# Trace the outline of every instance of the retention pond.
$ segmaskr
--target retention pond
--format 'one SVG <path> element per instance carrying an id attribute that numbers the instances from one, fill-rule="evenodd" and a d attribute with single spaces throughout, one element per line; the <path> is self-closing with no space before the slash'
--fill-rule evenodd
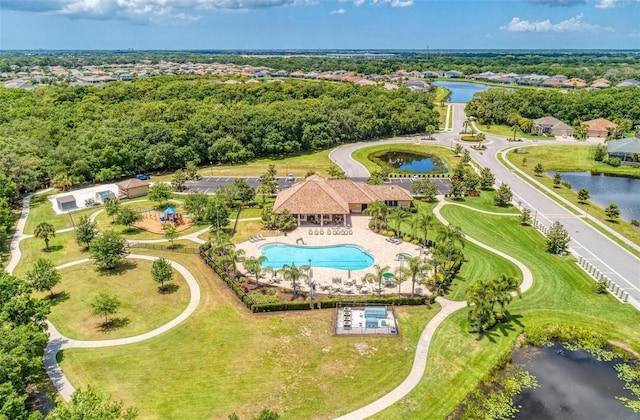
<path id="1" fill-rule="evenodd" d="M 515 406 L 521 405 L 519 413 L 514 417 L 518 420 L 567 419 L 586 420 L 605 420 L 610 419 L 623 420 L 640 419 L 640 414 L 627 407 L 619 398 L 624 397 L 635 400 L 633 394 L 624 387 L 624 382 L 619 379 L 614 366 L 622 361 L 598 361 L 596 357 L 583 350 L 570 350 L 559 342 L 550 347 L 526 347 L 516 350 L 513 355 L 513 362 L 524 365 L 526 370 L 536 377 L 539 387 L 532 389 L 525 389 L 515 400 Z"/>

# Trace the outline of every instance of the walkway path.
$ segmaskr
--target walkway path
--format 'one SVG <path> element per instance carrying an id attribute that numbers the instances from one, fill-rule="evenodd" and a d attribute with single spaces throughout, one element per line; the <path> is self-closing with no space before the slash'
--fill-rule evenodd
<path id="1" fill-rule="evenodd" d="M 460 309 L 466 307 L 466 302 L 452 301 L 438 297 L 437 302 L 441 304 L 442 309 L 426 326 L 422 333 L 418 342 L 412 368 L 406 379 L 396 388 L 382 397 L 366 406 L 338 418 L 338 420 L 359 420 L 375 415 L 399 401 L 413 390 L 421 381 L 425 371 L 428 357 L 428 353 L 432 338 L 440 324 L 450 315 Z M 500 251 L 490 247 L 468 236 L 465 239 L 512 262 L 521 270 L 523 278 L 520 288 L 522 293 L 526 292 L 533 284 L 533 276 L 528 267 L 518 260 Z M 440 196 L 440 200 L 433 211 L 434 215 L 447 226 L 447 221 L 440 213 L 440 209 L 446 205 L 460 205 L 455 203 L 445 202 Z M 507 214 L 498 214 L 502 216 L 514 216 Z M 463 206 L 479 212 L 483 211 Z"/>
<path id="2" fill-rule="evenodd" d="M 558 196 L 551 191 L 541 191 L 528 180 L 523 179 L 521 174 L 516 174 L 517 168 L 504 166 L 498 158 L 498 154 L 503 154 L 505 148 L 531 146 L 539 143 L 527 141 L 515 145 L 502 136 L 487 135 L 486 150 L 482 152 L 469 149 L 475 162 L 480 166 L 490 168 L 496 177 L 498 184 L 507 183 L 513 191 L 514 200 L 524 206 L 529 208 L 538 222 L 548 227 L 558 220 L 571 235 L 570 250 L 577 256 L 581 256 L 601 273 L 609 278 L 629 295 L 629 303 L 640 310 L 640 259 L 584 220 L 583 215 L 577 215 L 568 209 L 566 203 L 559 203 L 548 195 Z M 355 150 L 375 145 L 406 142 L 406 139 L 397 138 L 388 140 L 350 144 L 339 147 L 330 153 L 330 158 L 343 168 L 350 177 L 368 177 L 369 173 L 364 166 L 354 160 L 351 155 Z M 464 104 L 453 104 L 453 129 L 449 132 L 435 134 L 436 141 L 429 144 L 451 147 L 457 140 L 465 119 Z M 544 143 L 550 145 L 590 146 L 590 144 L 574 141 L 556 140 Z M 621 241 L 629 243 L 623 236 L 609 229 L 602 223 L 590 217 L 589 221 L 597 224 Z M 640 248 L 637 244 L 631 244 L 634 249 Z"/>
<path id="3" fill-rule="evenodd" d="M 64 336 L 48 321 L 49 342 L 44 352 L 44 367 L 52 382 L 65 401 L 69 401 L 75 389 L 66 377 L 57 362 L 56 355 L 61 350 L 73 348 L 99 348 L 124 345 L 136 343 L 158 336 L 176 326 L 188 318 L 196 309 L 200 301 L 201 293 L 199 286 L 194 276 L 183 266 L 170 260 L 171 265 L 185 278 L 191 294 L 189 303 L 183 312 L 171 321 L 149 332 L 135 336 L 117 339 L 88 341 L 71 339 Z M 57 266 L 57 270 L 92 261 L 88 259 L 83 259 Z M 159 259 L 159 257 L 132 254 L 127 258 L 140 259 L 152 261 Z"/>
<path id="4" fill-rule="evenodd" d="M 47 320 L 49 341 L 46 347 L 43 359 L 45 369 L 57 390 L 66 401 L 70 400 L 75 388 L 65 376 L 57 362 L 56 355 L 61 350 L 71 348 L 97 348 L 130 344 L 146 340 L 159 335 L 178 325 L 190 316 L 196 309 L 200 301 L 201 293 L 200 288 L 194 276 L 189 272 L 187 268 L 173 261 L 169 261 L 173 267 L 184 277 L 190 290 L 190 299 L 189 303 L 183 312 L 171 321 L 149 332 L 136 336 L 110 340 L 85 341 L 71 339 L 64 336 Z M 10 247 L 11 257 L 5 270 L 11 275 L 22 257 L 19 244 L 22 240 L 34 236 L 24 234 L 24 229 L 30 210 L 30 202 L 33 195 L 24 196 L 22 209 Z M 88 263 L 91 259 L 84 259 L 60 265 L 56 269 L 60 269 L 79 264 Z M 157 257 L 142 255 L 131 255 L 127 258 L 133 258 L 153 261 L 159 258 Z M 73 230 L 73 228 L 67 228 L 55 232 L 60 233 Z M 100 210 L 92 215 L 93 219 L 103 210 Z"/>

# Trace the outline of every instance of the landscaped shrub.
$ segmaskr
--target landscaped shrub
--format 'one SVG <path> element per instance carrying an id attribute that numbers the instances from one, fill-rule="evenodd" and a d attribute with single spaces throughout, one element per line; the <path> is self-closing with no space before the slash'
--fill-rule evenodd
<path id="1" fill-rule="evenodd" d="M 254 305 L 251 309 L 255 312 L 269 312 L 276 311 L 299 310 L 310 310 L 310 301 L 297 301 L 295 302 L 283 302 L 271 304 L 266 304 Z"/>
<path id="2" fill-rule="evenodd" d="M 410 242 L 414 245 L 418 245 L 420 243 L 418 239 L 414 239 Z"/>
<path id="3" fill-rule="evenodd" d="M 387 231 L 386 236 L 391 237 L 395 236 L 395 232 L 391 231 Z"/>
<path id="4" fill-rule="evenodd" d="M 381 230 L 380 233 L 381 235 L 386 236 L 387 236 L 388 232 L 387 230 Z"/>
<path id="5" fill-rule="evenodd" d="M 403 239 L 404 242 L 411 242 L 412 238 L 411 236 L 404 236 Z"/>
<path id="6" fill-rule="evenodd" d="M 425 296 L 403 297 L 375 297 L 373 296 L 368 298 L 358 300 L 352 299 L 351 300 L 345 297 L 347 299 L 326 300 L 320 301 L 320 308 L 334 308 L 337 304 L 359 306 L 366 304 L 376 304 L 393 305 L 397 306 L 401 305 L 406 306 L 425 305 L 429 299 Z M 433 296 L 435 303 L 435 295 L 434 298 Z"/>
<path id="7" fill-rule="evenodd" d="M 612 157 L 608 159 L 606 163 L 611 166 L 616 167 L 620 166 L 621 162 L 621 159 L 617 157 Z"/>
<path id="8" fill-rule="evenodd" d="M 561 184 L 565 187 L 569 189 L 571 189 L 572 185 L 567 181 L 562 181 Z"/>
<path id="9" fill-rule="evenodd" d="M 640 221 L 639 221 L 636 219 L 632 219 L 630 223 L 631 223 L 631 225 L 636 227 L 640 227 Z"/>

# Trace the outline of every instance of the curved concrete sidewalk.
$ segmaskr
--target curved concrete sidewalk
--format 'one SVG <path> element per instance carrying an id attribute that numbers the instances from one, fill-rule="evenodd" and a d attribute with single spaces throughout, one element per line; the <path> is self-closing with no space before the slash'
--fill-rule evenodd
<path id="1" fill-rule="evenodd" d="M 191 297 L 188 305 L 182 313 L 167 323 L 149 332 L 135 336 L 118 339 L 89 341 L 71 339 L 63 335 L 48 321 L 49 342 L 45 349 L 43 360 L 45 369 L 52 382 L 65 401 L 69 401 L 75 389 L 65 375 L 57 362 L 56 356 L 59 351 L 72 348 L 99 348 L 124 345 L 136 343 L 155 337 L 173 328 L 188 318 L 195 310 L 199 303 L 201 294 L 199 286 L 194 276 L 183 266 L 170 260 L 171 265 L 184 277 L 190 289 Z M 128 258 L 152 261 L 159 259 L 159 257 L 132 254 Z M 56 268 L 60 269 L 92 261 L 89 259 L 83 259 L 61 265 Z"/>
<path id="2" fill-rule="evenodd" d="M 466 307 L 466 302 L 456 302 L 441 298 L 436 298 L 442 307 L 441 311 L 429 322 L 423 331 L 418 342 L 412 368 L 406 379 L 396 388 L 382 397 L 366 406 L 338 418 L 338 420 L 359 420 L 375 415 L 399 401 L 413 390 L 420 382 L 425 372 L 430 344 L 434 334 L 440 324 L 450 315 L 460 309 Z M 512 262 L 521 270 L 523 278 L 520 288 L 522 293 L 526 292 L 533 284 L 533 277 L 531 271 L 520 261 L 500 251 L 486 245 L 481 242 L 467 236 L 465 239 Z M 460 205 L 455 203 L 446 202 L 441 199 L 432 212 L 443 224 L 449 224 L 439 212 L 444 205 Z M 479 212 L 483 211 L 463 206 Z M 498 214 L 502 216 L 513 216 L 504 214 Z"/>

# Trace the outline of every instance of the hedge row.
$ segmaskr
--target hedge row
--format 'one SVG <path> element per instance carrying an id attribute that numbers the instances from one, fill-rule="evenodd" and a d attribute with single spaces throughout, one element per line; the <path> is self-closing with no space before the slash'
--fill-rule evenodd
<path id="1" fill-rule="evenodd" d="M 243 304 L 253 312 L 267 312 L 297 310 L 307 310 L 311 309 L 311 305 L 310 301 L 305 301 L 285 302 L 265 304 L 259 304 L 246 293 L 237 282 L 231 279 L 225 271 L 220 268 L 210 256 L 206 254 L 207 247 L 203 246 L 200 250 L 200 255 L 203 260 L 234 293 L 240 299 Z M 334 308 L 338 304 L 353 304 L 354 306 L 366 304 L 407 305 L 425 305 L 428 301 L 432 304 L 435 300 L 435 296 L 426 297 L 422 296 L 417 296 L 413 297 L 370 297 L 358 300 L 342 300 L 332 299 L 315 302 L 314 307 L 319 304 L 319 308 Z"/>
<path id="2" fill-rule="evenodd" d="M 349 304 L 355 306 L 359 306 L 367 304 L 379 304 L 400 306 L 401 305 L 407 306 L 416 305 L 424 305 L 428 302 L 431 304 L 435 302 L 435 296 L 416 296 L 414 297 L 371 297 L 357 300 L 355 299 L 348 300 L 342 299 L 331 299 L 318 301 L 314 303 L 314 307 L 323 309 L 330 308 L 335 308 L 338 304 L 342 305 Z M 311 309 L 311 303 L 308 301 L 299 301 L 295 302 L 286 302 L 270 304 L 254 305 L 251 309 L 255 312 L 268 312 L 294 310 L 307 310 Z"/>

